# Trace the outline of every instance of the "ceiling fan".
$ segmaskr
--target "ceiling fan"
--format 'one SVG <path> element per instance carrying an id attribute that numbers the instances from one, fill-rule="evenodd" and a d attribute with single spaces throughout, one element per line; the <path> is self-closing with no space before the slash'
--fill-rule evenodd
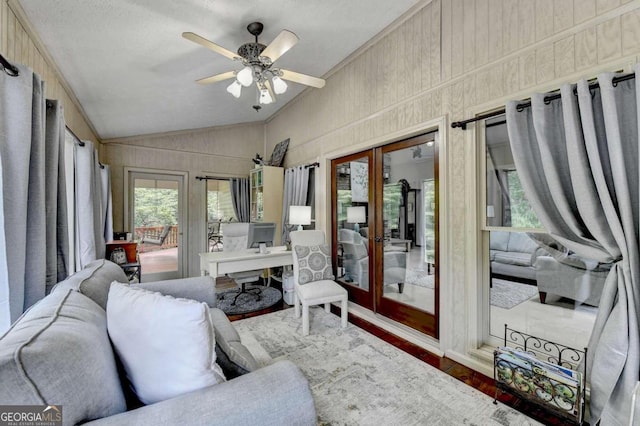
<path id="1" fill-rule="evenodd" d="M 276 38 L 267 46 L 258 42 L 258 36 L 263 32 L 263 24 L 259 22 L 253 22 L 247 26 L 247 30 L 255 37 L 255 42 L 243 43 L 235 53 L 192 32 L 184 32 L 182 36 L 232 60 L 241 62 L 244 66 L 241 70 L 230 71 L 197 80 L 198 83 L 205 84 L 213 83 L 235 78 L 234 82 L 226 90 L 236 98 L 240 98 L 242 86 L 248 87 L 255 82 L 258 92 L 258 103 L 263 104 L 268 104 L 275 101 L 275 94 L 283 94 L 287 89 L 287 85 L 284 80 L 318 88 L 324 87 L 325 83 L 323 79 L 272 66 L 274 62 L 295 45 L 300 40 L 292 31 L 282 30 Z M 254 107 L 258 111 L 259 105 Z"/>

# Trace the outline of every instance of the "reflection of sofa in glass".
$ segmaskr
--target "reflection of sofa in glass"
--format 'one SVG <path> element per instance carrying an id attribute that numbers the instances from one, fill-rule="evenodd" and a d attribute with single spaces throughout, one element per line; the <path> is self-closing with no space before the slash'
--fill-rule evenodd
<path id="1" fill-rule="evenodd" d="M 369 290 L 369 277 L 368 273 L 369 269 L 368 240 L 356 232 L 348 229 L 340 229 L 338 234 L 339 242 L 342 246 L 343 252 L 343 265 L 345 269 L 345 277 L 353 283 L 366 290 Z M 397 247 L 390 247 L 385 247 L 383 268 L 384 270 L 384 285 L 398 284 L 399 293 L 403 292 L 406 274 L 407 260 L 407 253 L 403 251 L 399 251 Z"/>
<path id="2" fill-rule="evenodd" d="M 577 256 L 545 234 L 531 234 L 535 239 L 540 241 L 540 244 L 523 232 L 492 231 L 490 238 L 490 249 L 491 271 L 492 276 L 499 276 L 509 279 L 535 283 L 538 288 L 541 303 L 545 303 L 547 294 L 551 294 L 572 299 L 581 303 L 598 306 L 605 281 L 611 265 L 603 264 Z"/>
<path id="3" fill-rule="evenodd" d="M 536 277 L 540 299 L 542 303 L 546 302 L 547 293 L 571 299 L 578 302 L 598 307 L 606 278 L 610 270 L 611 264 L 599 264 L 594 261 L 590 261 L 573 254 L 557 259 L 550 256 L 539 256 L 536 261 Z"/>
<path id="4" fill-rule="evenodd" d="M 490 234 L 490 262 L 492 276 L 503 276 L 508 279 L 514 279 L 518 281 L 532 281 L 536 280 L 536 273 L 535 262 L 538 256 L 542 254 L 547 254 L 526 233 L 522 232 L 492 231 Z"/>

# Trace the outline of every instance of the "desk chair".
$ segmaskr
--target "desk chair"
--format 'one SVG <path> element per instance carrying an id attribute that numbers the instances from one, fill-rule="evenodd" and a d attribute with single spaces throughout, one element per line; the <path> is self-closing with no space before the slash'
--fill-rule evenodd
<path id="1" fill-rule="evenodd" d="M 209 251 L 220 251 L 223 247 L 223 243 L 221 230 L 221 226 L 222 220 L 210 222 L 208 224 L 208 237 Z"/>
<path id="2" fill-rule="evenodd" d="M 293 261 L 293 271 L 295 291 L 294 296 L 295 316 L 300 317 L 300 305 L 302 305 L 302 331 L 303 335 L 309 335 L 309 306 L 323 304 L 326 312 L 330 312 L 330 302 L 341 302 L 341 325 L 343 329 L 347 326 L 348 312 L 348 294 L 346 290 L 333 280 L 323 279 L 302 284 L 299 283 L 300 268 L 298 256 L 296 252 L 296 246 L 311 246 L 324 244 L 324 232 L 319 230 L 304 230 L 300 231 L 293 231 L 290 233 Z"/>
<path id="3" fill-rule="evenodd" d="M 249 223 L 224 223 L 220 226 L 224 237 L 223 251 L 240 251 L 247 250 L 248 244 Z M 256 288 L 246 289 L 246 284 L 258 281 L 262 275 L 263 269 L 257 270 L 246 271 L 228 274 L 228 276 L 235 281 L 239 288 L 234 300 L 231 304 L 235 306 L 237 299 L 243 294 L 251 294 L 257 297 L 257 300 L 261 300 L 261 288 Z"/>

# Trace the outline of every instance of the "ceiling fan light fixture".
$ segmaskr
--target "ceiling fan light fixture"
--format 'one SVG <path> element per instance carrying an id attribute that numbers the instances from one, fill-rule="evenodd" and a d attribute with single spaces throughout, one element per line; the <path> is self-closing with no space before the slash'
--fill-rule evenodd
<path id="1" fill-rule="evenodd" d="M 279 58 L 297 44 L 299 40 L 296 34 L 288 30 L 283 30 L 267 45 L 260 43 L 257 38 L 262 32 L 264 25 L 259 22 L 252 22 L 247 27 L 248 32 L 255 37 L 255 41 L 242 44 L 235 53 L 209 40 L 191 32 L 185 32 L 181 35 L 186 39 L 205 47 L 229 59 L 243 63 L 243 68 L 238 71 L 229 71 L 197 80 L 201 84 L 209 84 L 235 78 L 234 82 L 225 89 L 237 99 L 241 96 L 242 86 L 247 87 L 256 84 L 256 102 L 255 109 L 259 110 L 261 104 L 270 104 L 276 101 L 276 96 L 285 93 L 288 89 L 288 85 L 285 81 L 318 88 L 324 87 L 326 80 L 308 75 L 272 66 Z"/>
<path id="2" fill-rule="evenodd" d="M 285 81 L 280 78 L 279 76 L 276 76 L 272 78 L 274 92 L 279 95 L 285 93 L 288 87 Z"/>
<path id="3" fill-rule="evenodd" d="M 269 104 L 273 102 L 273 98 L 271 96 L 269 92 L 266 88 L 262 88 L 260 91 L 259 103 L 264 104 Z"/>
<path id="4" fill-rule="evenodd" d="M 243 86 L 248 87 L 253 83 L 253 70 L 251 66 L 246 66 L 240 71 L 239 71 L 236 77 L 238 82 L 243 85 Z"/>
<path id="5" fill-rule="evenodd" d="M 235 98 L 239 98 L 241 94 L 242 85 L 236 80 L 234 80 L 232 84 L 227 87 L 226 91 L 235 97 Z"/>

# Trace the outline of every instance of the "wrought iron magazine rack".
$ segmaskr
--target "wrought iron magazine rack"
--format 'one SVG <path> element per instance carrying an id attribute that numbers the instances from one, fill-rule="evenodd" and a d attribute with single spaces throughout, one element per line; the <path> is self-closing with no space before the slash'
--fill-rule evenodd
<path id="1" fill-rule="evenodd" d="M 580 350 L 518 331 L 510 328 L 505 323 L 504 346 L 494 350 L 494 377 L 496 388 L 494 403 L 497 403 L 498 391 L 507 392 L 540 406 L 558 416 L 580 425 L 584 422 L 587 348 Z"/>

